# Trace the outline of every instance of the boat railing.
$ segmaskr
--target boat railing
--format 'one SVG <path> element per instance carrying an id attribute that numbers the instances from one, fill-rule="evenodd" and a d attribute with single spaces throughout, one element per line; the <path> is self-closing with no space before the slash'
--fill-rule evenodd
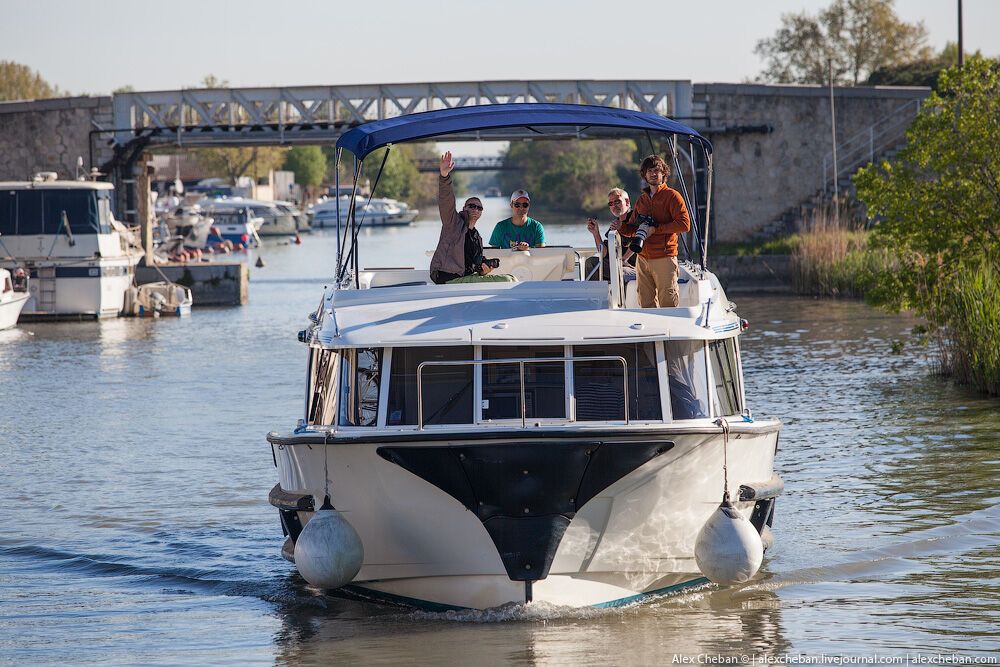
<path id="1" fill-rule="evenodd" d="M 417 365 L 417 396 L 418 430 L 424 430 L 423 392 L 422 375 L 424 368 L 430 366 L 477 366 L 518 363 L 519 367 L 521 427 L 526 429 L 527 419 L 525 380 L 524 368 L 527 363 L 559 363 L 589 361 L 618 361 L 623 367 L 623 391 L 624 421 L 625 425 L 629 424 L 628 408 L 629 404 L 627 363 L 624 357 L 612 355 L 587 356 L 552 358 L 516 358 L 477 360 L 425 361 Z"/>
<path id="2" fill-rule="evenodd" d="M 622 261 L 621 248 L 618 233 L 614 230 L 608 231 L 608 240 L 607 244 L 609 256 L 610 280 L 609 288 L 610 292 L 609 297 L 609 303 L 612 309 L 619 309 L 624 307 L 625 303 L 625 293 L 624 272 L 622 268 Z"/>

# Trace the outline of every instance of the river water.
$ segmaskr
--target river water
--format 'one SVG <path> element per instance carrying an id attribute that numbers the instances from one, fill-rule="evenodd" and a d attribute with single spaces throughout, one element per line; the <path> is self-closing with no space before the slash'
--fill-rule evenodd
<path id="1" fill-rule="evenodd" d="M 785 422 L 776 468 L 787 483 L 775 519 L 776 544 L 754 582 L 728 590 L 712 586 L 615 610 L 569 610 L 535 605 L 482 612 L 435 614 L 344 600 L 311 591 L 278 554 L 283 538 L 267 494 L 276 477 L 265 433 L 290 428 L 302 411 L 305 351 L 295 336 L 318 301 L 335 260 L 333 232 L 316 232 L 298 246 L 269 239 L 261 252 L 267 267 L 253 270 L 248 306 L 195 310 L 191 318 L 23 325 L 0 336 L 0 664 L 518 664 L 670 664 L 678 654 L 704 661 L 715 656 L 776 656 L 831 661 L 840 656 L 993 656 L 1000 654 L 1000 459 L 1000 406 L 935 379 L 906 317 L 886 315 L 855 302 L 749 295 L 733 296 L 751 327 L 743 341 L 749 403 L 757 415 L 776 415 Z M 431 220 L 405 228 L 363 232 L 362 265 L 422 265 L 436 239 L 437 223 Z M 590 244 L 581 224 L 550 226 L 549 243 Z"/>

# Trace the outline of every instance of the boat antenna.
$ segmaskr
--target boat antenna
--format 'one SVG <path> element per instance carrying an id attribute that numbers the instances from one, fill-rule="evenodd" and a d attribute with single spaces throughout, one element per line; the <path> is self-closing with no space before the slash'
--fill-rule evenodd
<path id="1" fill-rule="evenodd" d="M 704 270 L 707 262 L 710 214 L 712 196 L 713 176 L 712 155 L 702 143 L 701 147 L 706 164 L 707 177 L 706 180 L 706 192 L 705 194 L 706 200 L 704 226 L 704 234 L 702 252 L 702 266 Z"/>

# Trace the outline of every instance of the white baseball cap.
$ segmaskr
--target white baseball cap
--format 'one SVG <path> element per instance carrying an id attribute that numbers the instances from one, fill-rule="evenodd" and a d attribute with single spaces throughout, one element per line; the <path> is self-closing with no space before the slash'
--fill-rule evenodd
<path id="1" fill-rule="evenodd" d="M 530 203 L 530 196 L 528 192 L 522 189 L 514 191 L 511 195 L 510 199 L 510 203 L 513 204 L 517 199 L 522 198 L 526 198 Z"/>

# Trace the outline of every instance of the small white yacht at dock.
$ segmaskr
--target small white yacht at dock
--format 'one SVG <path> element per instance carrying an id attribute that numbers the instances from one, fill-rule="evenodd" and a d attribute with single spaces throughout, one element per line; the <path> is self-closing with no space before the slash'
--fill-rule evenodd
<path id="1" fill-rule="evenodd" d="M 14 327 L 29 296 L 27 289 L 27 276 L 22 277 L 23 285 L 14 284 L 15 276 L 6 269 L 0 269 L 0 331 Z"/>
<path id="2" fill-rule="evenodd" d="M 419 210 L 410 208 L 407 203 L 387 198 L 374 198 L 370 200 L 360 196 L 356 199 L 358 203 L 358 220 L 364 220 L 364 224 L 372 226 L 403 226 L 411 224 L 419 214 Z M 331 199 L 315 204 L 312 209 L 312 217 L 311 226 L 320 228 L 336 228 L 338 219 L 338 210 L 341 224 L 347 224 L 350 205 L 350 196 L 345 196 L 338 199 Z"/>
<path id="3" fill-rule="evenodd" d="M 334 278 L 298 337 L 309 349 L 304 409 L 296 427 L 268 434 L 279 483 L 269 493 L 286 537 L 281 552 L 312 585 L 353 595 L 439 610 L 537 602 L 571 606 L 612 606 L 707 581 L 744 582 L 760 568 L 782 483 L 774 471 L 780 421 L 752 417 L 744 383 L 739 337 L 746 326 L 706 263 L 707 249 L 695 219 L 687 243 L 690 258 L 680 263 L 680 304 L 669 308 L 637 308 L 621 270 L 621 255 L 614 232 L 609 233 L 610 280 L 585 280 L 586 252 L 557 247 L 485 250 L 511 281 L 434 285 L 426 268 L 362 269 L 358 264 L 359 211 L 345 229 Z M 440 110 L 365 124 L 345 133 L 336 145 L 359 160 L 390 144 L 451 134 L 502 139 L 605 137 L 615 131 L 664 134 L 703 154 L 711 174 L 711 144 L 692 129 L 666 118 L 627 110 L 559 104 L 502 104 Z"/>
<path id="4" fill-rule="evenodd" d="M 30 275 L 29 299 L 23 312 L 23 317 L 62 318 L 94 318 L 117 317 L 123 309 L 125 292 L 133 282 L 135 266 L 144 255 L 137 234 L 114 219 L 111 209 L 112 184 L 99 182 L 59 181 L 54 173 L 45 173 L 28 182 L 0 182 L 0 267 L 12 270 L 24 268 Z"/>

